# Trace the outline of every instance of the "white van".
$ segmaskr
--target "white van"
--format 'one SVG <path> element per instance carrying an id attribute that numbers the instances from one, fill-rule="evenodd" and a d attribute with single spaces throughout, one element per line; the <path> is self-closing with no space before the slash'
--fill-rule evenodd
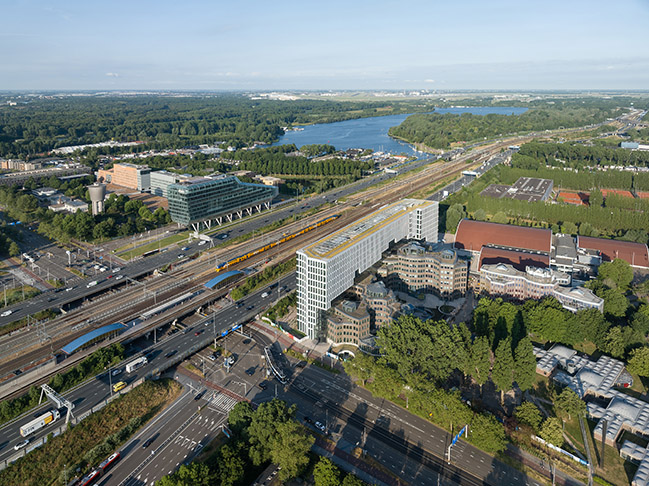
<path id="1" fill-rule="evenodd" d="M 99 283 L 96 280 L 94 281 L 92 281 L 87 284 L 87 288 L 90 288 L 95 286 Z"/>

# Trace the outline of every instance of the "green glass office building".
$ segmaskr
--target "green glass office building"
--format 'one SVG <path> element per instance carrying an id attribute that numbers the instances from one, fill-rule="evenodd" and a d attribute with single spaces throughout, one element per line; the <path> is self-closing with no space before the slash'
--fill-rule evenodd
<path id="1" fill-rule="evenodd" d="M 260 211 L 262 207 L 269 207 L 271 200 L 279 193 L 276 187 L 259 184 L 242 183 L 235 176 L 221 175 L 198 177 L 179 182 L 168 186 L 167 193 L 170 214 L 173 221 L 186 226 L 194 225 L 215 220 L 220 223 L 220 218 L 225 217 L 231 220 L 235 217 L 242 217 L 245 211 L 250 215 L 254 209 Z"/>

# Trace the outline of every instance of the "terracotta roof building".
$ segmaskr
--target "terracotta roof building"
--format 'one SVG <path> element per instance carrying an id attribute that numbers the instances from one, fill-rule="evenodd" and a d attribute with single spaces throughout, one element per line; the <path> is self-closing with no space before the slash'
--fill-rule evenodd
<path id="1" fill-rule="evenodd" d="M 579 236 L 577 238 L 577 247 L 580 249 L 600 251 L 603 261 L 611 261 L 617 258 L 624 260 L 633 267 L 644 268 L 649 268 L 649 252 L 646 244 L 625 241 Z"/>
<path id="2" fill-rule="evenodd" d="M 492 265 L 502 263 L 508 264 L 520 271 L 525 271 L 525 267 L 535 267 L 546 268 L 550 266 L 550 259 L 549 255 L 535 252 L 533 253 L 514 250 L 490 247 L 484 246 L 480 252 L 479 258 L 478 271 L 483 265 Z"/>
<path id="3" fill-rule="evenodd" d="M 533 228 L 463 219 L 458 226 L 455 238 L 455 248 L 476 252 L 480 252 L 483 246 L 495 246 L 507 248 L 517 248 L 548 253 L 551 251 L 552 233 L 550 229 Z"/>

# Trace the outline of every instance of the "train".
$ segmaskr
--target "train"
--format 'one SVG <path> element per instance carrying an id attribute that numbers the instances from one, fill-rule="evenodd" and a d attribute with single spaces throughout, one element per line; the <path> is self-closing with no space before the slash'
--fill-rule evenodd
<path id="1" fill-rule="evenodd" d="M 254 250 L 221 263 L 216 266 L 215 269 L 217 273 L 227 268 L 231 265 L 244 261 L 254 256 L 269 250 L 296 237 L 297 237 L 310 231 L 326 224 L 339 218 L 340 214 L 335 214 L 312 224 L 296 232 L 289 234 L 284 234 L 283 237 L 276 241 Z"/>
<path id="2" fill-rule="evenodd" d="M 74 480 L 67 485 L 69 486 L 90 486 L 98 480 L 116 463 L 121 459 L 121 455 L 118 451 L 110 456 L 99 465 L 97 469 L 93 470 L 81 479 Z"/>

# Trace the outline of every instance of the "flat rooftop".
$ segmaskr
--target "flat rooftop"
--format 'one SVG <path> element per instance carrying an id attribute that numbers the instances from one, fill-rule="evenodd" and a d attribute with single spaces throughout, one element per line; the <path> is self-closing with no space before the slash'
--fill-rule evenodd
<path id="1" fill-rule="evenodd" d="M 394 220 L 418 208 L 426 207 L 435 204 L 435 202 L 412 199 L 405 199 L 398 202 L 385 206 L 356 222 L 341 229 L 303 249 L 308 256 L 316 258 L 331 258 L 341 251 L 359 242 L 371 235 L 384 226 Z"/>

